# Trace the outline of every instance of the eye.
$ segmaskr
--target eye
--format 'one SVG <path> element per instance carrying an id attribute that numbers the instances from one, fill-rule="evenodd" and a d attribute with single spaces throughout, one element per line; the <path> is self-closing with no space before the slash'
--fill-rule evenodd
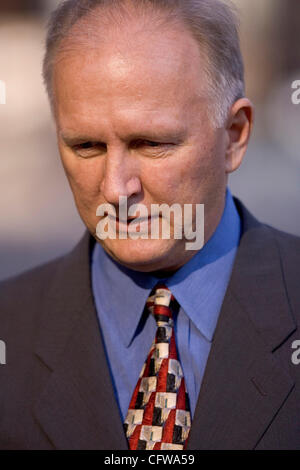
<path id="1" fill-rule="evenodd" d="M 76 145 L 72 147 L 73 151 L 78 155 L 83 158 L 90 158 L 96 156 L 100 154 L 104 151 L 106 151 L 106 146 L 105 144 L 88 141 Z"/>
<path id="2" fill-rule="evenodd" d="M 150 151 L 150 150 L 160 152 L 168 150 L 174 145 L 170 143 L 166 143 L 155 141 L 141 139 L 132 143 L 132 147 L 135 149 L 142 149 L 140 150 Z"/>
<path id="3" fill-rule="evenodd" d="M 86 142 L 84 143 L 79 145 L 78 147 L 79 147 L 83 149 L 88 149 L 94 146 L 95 145 L 91 142 Z"/>
<path id="4" fill-rule="evenodd" d="M 149 141 L 145 141 L 145 145 L 151 147 L 162 147 L 160 146 L 165 145 L 159 142 Z"/>

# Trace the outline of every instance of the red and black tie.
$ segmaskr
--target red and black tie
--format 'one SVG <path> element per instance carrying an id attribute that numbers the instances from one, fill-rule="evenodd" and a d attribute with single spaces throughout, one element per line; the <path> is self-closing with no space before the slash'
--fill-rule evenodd
<path id="1" fill-rule="evenodd" d="M 181 450 L 185 449 L 191 425 L 191 417 L 188 396 L 181 366 L 178 358 L 175 340 L 173 317 L 173 312 L 180 307 L 167 287 L 161 284 L 156 286 L 154 291 L 147 300 L 147 307 L 154 316 L 157 324 L 156 335 L 132 396 L 124 426 L 130 450 Z"/>

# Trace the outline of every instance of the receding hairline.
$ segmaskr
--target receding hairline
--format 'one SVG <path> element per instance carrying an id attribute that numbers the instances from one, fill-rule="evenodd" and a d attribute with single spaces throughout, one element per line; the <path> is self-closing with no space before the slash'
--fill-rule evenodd
<path id="1" fill-rule="evenodd" d="M 210 84 L 210 88 L 217 98 L 217 112 L 220 117 L 225 114 L 225 108 L 236 99 L 244 95 L 244 75 L 243 62 L 240 50 L 238 32 L 238 21 L 235 13 L 225 0 L 138 0 L 86 0 L 68 0 L 57 9 L 56 18 L 54 14 L 49 26 L 43 74 L 51 102 L 53 97 L 52 82 L 52 73 L 56 55 L 61 46 L 75 47 L 75 42 L 67 41 L 81 24 L 85 26 L 80 33 L 81 39 L 86 42 L 91 38 L 95 43 L 95 29 L 93 23 L 100 21 L 106 32 L 116 30 L 117 26 L 133 19 L 140 22 L 145 29 L 148 25 L 152 28 L 159 27 L 163 29 L 180 25 L 186 31 L 197 41 L 199 50 L 203 54 L 207 77 Z M 219 11 L 213 10 L 213 5 L 221 7 Z M 75 6 L 72 11 L 71 6 Z"/>
<path id="2" fill-rule="evenodd" d="M 53 80 L 55 68 L 60 61 L 78 54 L 84 54 L 84 50 L 88 50 L 88 54 L 94 50 L 96 55 L 99 50 L 100 54 L 107 44 L 114 44 L 116 49 L 129 54 L 133 53 L 142 57 L 144 53 L 145 41 L 147 34 L 161 35 L 166 38 L 170 35 L 170 42 L 174 44 L 174 39 L 171 37 L 175 34 L 184 34 L 189 41 L 193 43 L 196 61 L 199 58 L 205 78 L 209 67 L 208 51 L 204 43 L 201 48 L 182 20 L 175 17 L 171 23 L 170 18 L 163 17 L 155 11 L 153 12 L 157 17 L 152 22 L 151 11 L 140 21 L 140 17 L 135 15 L 128 17 L 119 15 L 118 22 L 114 21 L 114 18 L 104 18 L 97 14 L 96 8 L 77 21 L 69 30 L 59 43 L 53 57 L 52 70 L 52 78 Z M 181 54 L 182 58 L 180 67 L 188 67 L 187 58 L 188 51 L 192 51 L 188 44 L 186 54 Z M 205 83 L 199 81 L 199 91 L 209 94 L 209 86 Z M 141 35 L 134 44 L 134 49 L 130 47 L 134 40 L 135 34 L 141 31 Z M 129 47 L 127 43 L 121 42 L 124 37 L 128 39 Z M 52 94 L 54 90 L 53 81 L 52 83 Z M 103 23 L 105 26 L 102 30 Z"/>
<path id="3" fill-rule="evenodd" d="M 116 25 L 112 20 L 109 24 L 106 20 L 105 30 L 98 29 L 103 25 L 103 18 L 94 15 L 91 19 L 88 14 L 72 26 L 68 33 L 60 42 L 55 53 L 55 63 L 61 55 L 66 55 L 79 52 L 83 52 L 87 49 L 101 52 L 107 43 L 115 45 L 115 50 L 124 51 L 124 49 L 132 55 L 143 55 L 145 52 L 144 48 L 149 44 L 149 35 L 153 35 L 152 37 L 162 36 L 166 41 L 174 44 L 174 35 L 183 34 L 190 43 L 184 43 L 187 47 L 186 52 L 183 56 L 184 61 L 188 59 L 187 53 L 192 51 L 192 47 L 195 53 L 202 61 L 201 65 L 204 66 L 208 64 L 208 53 L 205 43 L 201 49 L 196 40 L 183 22 L 176 19 L 172 23 L 168 20 L 163 30 L 159 27 L 162 25 L 151 22 L 149 17 L 142 25 L 138 17 L 130 18 L 129 22 L 125 17 L 123 24 Z M 140 36 L 134 35 L 140 31 Z M 124 37 L 128 40 L 123 43 Z M 163 57 L 167 60 L 167 54 Z M 153 42 L 154 47 L 156 38 Z M 88 27 L 88 30 L 84 27 Z"/>
<path id="4" fill-rule="evenodd" d="M 118 35 L 122 36 L 124 32 L 129 29 L 131 33 L 136 34 L 155 33 L 157 32 L 165 34 L 176 32 L 186 33 L 198 46 L 197 42 L 182 20 L 175 18 L 171 21 L 160 14 L 155 19 L 149 14 L 142 19 L 138 16 L 127 18 L 124 16 L 116 23 L 113 18 L 109 19 L 97 14 L 96 8 L 77 21 L 68 31 L 64 37 L 57 43 L 55 53 L 71 48 L 77 45 L 90 46 L 94 44 L 95 48 L 101 47 L 101 42 L 119 40 Z M 132 34 L 127 38 L 132 40 Z M 138 42 L 133 45 L 137 47 Z M 100 7 L 97 9 L 102 9 L 105 7 Z"/>
<path id="5" fill-rule="evenodd" d="M 115 5 L 99 5 L 79 18 L 54 45 L 53 50 L 49 53 L 52 57 L 52 66 L 55 61 L 56 55 L 60 53 L 75 50 L 77 46 L 84 46 L 88 47 L 93 46 L 97 48 L 101 47 L 101 41 L 106 40 L 110 40 L 114 41 L 119 32 L 127 27 L 132 27 L 141 30 L 142 34 L 158 30 L 165 32 L 172 31 L 180 31 L 187 34 L 196 44 L 197 42 L 192 33 L 184 22 L 183 18 L 178 17 L 178 15 L 168 16 L 166 11 L 161 8 L 149 8 L 148 4 L 144 4 L 143 8 L 137 8 L 130 0 L 126 0 L 132 8 L 133 15 L 126 9 L 117 9 Z M 206 44 L 203 42 L 203 51 L 199 47 L 201 55 L 206 53 Z M 105 11 L 107 15 L 99 15 L 100 11 Z M 98 26 L 103 27 L 101 31 Z"/>

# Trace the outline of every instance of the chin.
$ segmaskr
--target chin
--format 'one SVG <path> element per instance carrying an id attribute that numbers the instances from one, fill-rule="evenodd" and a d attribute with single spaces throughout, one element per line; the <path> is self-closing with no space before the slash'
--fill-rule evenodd
<path id="1" fill-rule="evenodd" d="M 167 269 L 169 263 L 174 263 L 175 240 L 112 240 L 99 241 L 105 250 L 114 260 L 127 267 L 134 270 L 144 272 L 148 272 Z"/>

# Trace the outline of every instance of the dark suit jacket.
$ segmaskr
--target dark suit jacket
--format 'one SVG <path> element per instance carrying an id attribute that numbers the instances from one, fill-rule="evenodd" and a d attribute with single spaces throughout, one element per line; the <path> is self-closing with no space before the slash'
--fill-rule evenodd
<path id="1" fill-rule="evenodd" d="M 0 365 L 0 449 L 128 449 L 112 386 L 92 295 L 90 275 L 90 256 L 93 240 L 87 233 L 70 254 L 3 283 L 0 288 L 0 338 L 7 343 L 7 365 Z M 300 239 L 261 224 L 236 200 L 242 220 L 243 232 L 232 275 L 219 318 L 198 401 L 188 444 L 188 449 L 300 449 L 300 366 L 292 365 L 292 341 L 299 339 L 300 307 L 299 283 L 300 275 Z"/>

